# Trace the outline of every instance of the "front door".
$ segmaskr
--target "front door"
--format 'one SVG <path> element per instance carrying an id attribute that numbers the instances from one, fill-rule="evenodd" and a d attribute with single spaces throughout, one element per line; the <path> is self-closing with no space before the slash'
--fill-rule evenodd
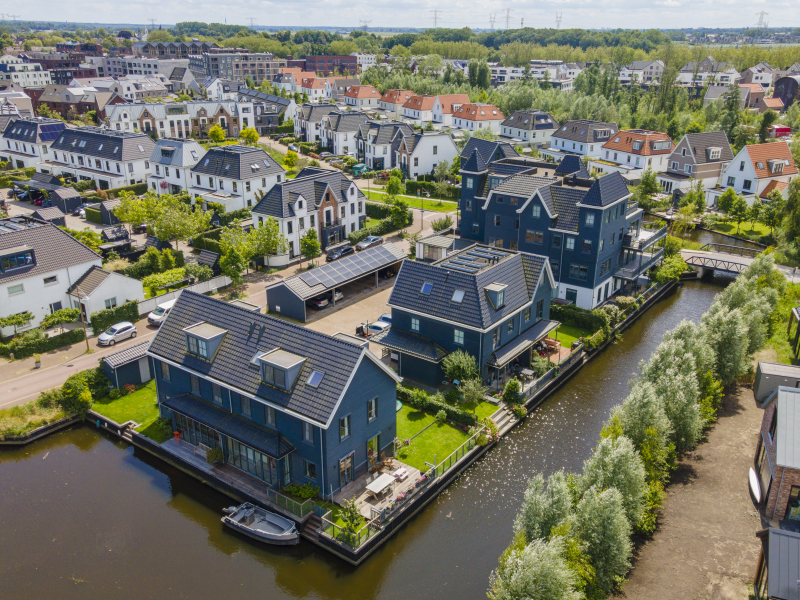
<path id="1" fill-rule="evenodd" d="M 344 487 L 354 479 L 354 467 L 353 463 L 354 459 L 354 453 L 352 453 L 339 461 L 340 481 L 340 487 Z"/>
<path id="2" fill-rule="evenodd" d="M 570 301 L 574 304 L 576 303 L 577 299 L 577 290 L 568 288 L 567 290 L 566 288 L 566 301 Z"/>

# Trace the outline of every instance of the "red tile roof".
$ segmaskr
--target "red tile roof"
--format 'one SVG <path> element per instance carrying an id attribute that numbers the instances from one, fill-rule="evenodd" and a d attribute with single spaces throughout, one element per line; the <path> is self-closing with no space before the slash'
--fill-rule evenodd
<path id="1" fill-rule="evenodd" d="M 504 120 L 505 116 L 494 105 L 486 104 L 464 104 L 453 113 L 454 117 L 472 121 Z"/>
<path id="2" fill-rule="evenodd" d="M 439 95 L 438 97 L 440 105 L 441 105 L 443 114 L 453 114 L 455 110 L 454 105 L 463 105 L 469 103 L 469 96 L 466 94 L 451 94 L 449 95 Z"/>
<path id="3" fill-rule="evenodd" d="M 763 104 L 769 108 L 774 108 L 781 109 L 785 106 L 781 98 L 763 98 Z"/>
<path id="4" fill-rule="evenodd" d="M 305 89 L 325 89 L 325 78 L 304 78 L 301 82 L 301 87 Z"/>
<path id="5" fill-rule="evenodd" d="M 430 111 L 433 107 L 435 100 L 435 96 L 429 96 L 413 95 L 403 106 L 403 108 L 422 111 Z"/>
<path id="6" fill-rule="evenodd" d="M 646 130 L 621 130 L 607 142 L 603 146 L 604 149 L 626 152 L 637 155 L 646 156 L 670 154 L 674 147 L 671 138 L 665 133 Z M 655 149 L 653 145 L 658 142 L 670 142 L 663 148 Z M 639 147 L 635 149 L 634 142 L 640 142 Z"/>
<path id="7" fill-rule="evenodd" d="M 362 85 L 360 86 L 352 86 L 348 88 L 344 95 L 347 97 L 360 99 L 367 98 L 376 98 L 379 96 L 379 92 L 371 85 Z"/>
<path id="8" fill-rule="evenodd" d="M 415 95 L 413 91 L 400 89 L 390 89 L 385 92 L 379 101 L 394 104 L 404 105 L 411 97 Z"/>
<path id="9" fill-rule="evenodd" d="M 753 93 L 757 93 L 759 92 L 763 94 L 764 90 L 760 83 L 739 83 L 739 88 L 749 88 L 751 94 Z"/>
<path id="10" fill-rule="evenodd" d="M 761 198 L 768 198 L 769 193 L 776 189 L 781 192 L 785 190 L 789 183 L 775 180 L 772 180 L 765 188 L 760 195 Z"/>
<path id="11" fill-rule="evenodd" d="M 788 144 L 784 141 L 761 143 L 746 146 L 746 150 L 754 168 L 756 173 L 756 177 L 760 179 L 778 176 L 793 175 L 798 173 L 790 150 Z M 781 161 L 783 165 L 782 171 L 773 173 L 770 169 L 769 161 L 775 161 L 773 160 Z"/>

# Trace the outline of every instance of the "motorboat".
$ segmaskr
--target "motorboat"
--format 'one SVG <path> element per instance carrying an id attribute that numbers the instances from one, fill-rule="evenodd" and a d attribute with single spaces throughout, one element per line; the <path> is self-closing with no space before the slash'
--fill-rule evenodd
<path id="1" fill-rule="evenodd" d="M 299 534 L 293 521 L 249 503 L 244 503 L 238 506 L 230 507 L 222 510 L 226 515 L 221 519 L 224 524 L 241 533 L 257 540 L 276 545 L 294 545 L 299 543 Z"/>

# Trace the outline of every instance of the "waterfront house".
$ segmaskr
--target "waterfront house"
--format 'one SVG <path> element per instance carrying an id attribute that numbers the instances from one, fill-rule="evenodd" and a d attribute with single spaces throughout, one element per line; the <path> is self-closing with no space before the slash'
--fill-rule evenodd
<path id="1" fill-rule="evenodd" d="M 252 209 L 254 227 L 260 227 L 267 218 L 274 218 L 278 223 L 279 229 L 289 245 L 289 259 L 300 255 L 300 241 L 309 229 L 316 231 L 322 250 L 346 240 L 348 234 L 361 229 L 366 219 L 366 197 L 353 181 L 340 171 L 307 167 L 294 178 L 277 184 L 266 192 L 264 196 Z"/>
<path id="2" fill-rule="evenodd" d="M 192 184 L 188 191 L 193 197 L 201 199 L 205 208 L 207 201 L 223 205 L 226 212 L 254 206 L 273 186 L 285 180 L 285 170 L 262 148 L 237 145 L 222 146 L 212 147 L 191 169 Z"/>
<path id="3" fill-rule="evenodd" d="M 775 142 L 749 145 L 743 147 L 722 171 L 720 178 L 720 186 L 708 191 L 709 205 L 714 205 L 727 188 L 731 188 L 743 196 L 750 206 L 757 196 L 763 200 L 772 189 L 777 189 L 785 194 L 785 190 L 791 180 L 798 172 L 788 144 L 784 139 Z"/>
<path id="4" fill-rule="evenodd" d="M 169 418 L 181 441 L 193 447 L 222 448 L 224 467 L 246 472 L 276 490 L 295 483 L 316 485 L 328 497 L 367 470 L 369 458 L 392 452 L 396 431 L 396 384 L 401 380 L 365 347 L 187 290 L 181 294 L 146 352 L 152 361 L 161 416 Z"/>
<path id="5" fill-rule="evenodd" d="M 511 372 L 512 365 L 530 366 L 532 346 L 557 327 L 558 323 L 549 320 L 550 302 L 555 283 L 547 257 L 475 244 L 449 254 L 442 260 L 432 263 L 405 260 L 401 267 L 388 302 L 392 315 L 392 327 L 371 339 L 385 347 L 390 355 L 395 354 L 398 374 L 434 386 L 439 385 L 444 378 L 441 361 L 451 352 L 462 350 L 475 357 L 483 379 L 488 382 L 504 381 Z"/>
<path id="6" fill-rule="evenodd" d="M 192 183 L 192 174 L 191 170 L 205 155 L 206 151 L 196 140 L 189 138 L 162 138 L 157 141 L 150 158 L 151 172 L 147 179 L 148 187 L 157 194 L 176 194 L 188 190 Z"/>
<path id="7" fill-rule="evenodd" d="M 461 196 L 461 236 L 490 246 L 548 256 L 558 290 L 558 297 L 582 308 L 594 308 L 620 290 L 627 291 L 663 257 L 663 250 L 654 245 L 667 234 L 665 227 L 653 232 L 643 227 L 643 211 L 634 200 L 621 174 L 615 172 L 595 180 L 589 177 L 578 155 L 566 156 L 559 165 L 518 155 L 508 144 L 471 138 L 461 152 L 462 191 Z"/>
<path id="8" fill-rule="evenodd" d="M 713 188 L 718 182 L 723 169 L 728 165 L 733 158 L 733 152 L 724 131 L 685 134 L 675 147 L 667 160 L 668 164 L 666 171 L 658 173 L 657 179 L 661 187 L 665 192 L 670 193 L 678 189 L 687 190 L 698 180 L 702 181 L 704 189 Z"/>

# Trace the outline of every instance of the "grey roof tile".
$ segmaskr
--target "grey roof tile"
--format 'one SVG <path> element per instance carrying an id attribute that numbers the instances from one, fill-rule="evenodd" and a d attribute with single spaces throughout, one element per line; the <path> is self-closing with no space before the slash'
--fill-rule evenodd
<path id="1" fill-rule="evenodd" d="M 573 120 L 563 123 L 559 129 L 551 137 L 585 143 L 602 143 L 609 140 L 611 136 L 619 131 L 617 124 L 613 122 L 601 122 L 585 120 Z M 598 132 L 609 132 L 609 135 L 602 135 Z"/>
<path id="2" fill-rule="evenodd" d="M 238 145 L 212 147 L 191 170 L 194 173 L 240 180 L 258 178 L 277 173 L 283 174 L 284 170 L 264 149 Z"/>
<path id="3" fill-rule="evenodd" d="M 128 162 L 138 160 L 149 160 L 156 143 L 148 136 L 142 133 L 136 133 L 122 132 L 91 127 L 82 127 L 84 128 L 65 129 L 53 143 L 50 149 L 55 150 L 87 155 L 104 159 Z"/>
<path id="4" fill-rule="evenodd" d="M 89 296 L 113 274 L 96 265 L 93 265 L 69 287 L 68 292 L 71 294 L 75 292 L 79 294 L 81 298 Z"/>
<path id="5" fill-rule="evenodd" d="M 614 172 L 597 179 L 583 199 L 582 204 L 594 206 L 606 206 L 621 199 L 631 193 L 628 189 L 625 179 L 618 172 Z"/>
<path id="6" fill-rule="evenodd" d="M 190 138 L 174 138 L 162 137 L 157 141 L 150 158 L 150 162 L 167 166 L 184 167 L 191 168 L 206 154 L 206 150 L 195 140 Z"/>
<path id="7" fill-rule="evenodd" d="M 534 131 L 555 129 L 559 127 L 558 122 L 548 113 L 536 110 L 516 110 L 501 123 L 501 126 L 510 127 L 522 130 Z"/>
<path id="8" fill-rule="evenodd" d="M 102 360 L 113 368 L 118 368 L 118 367 L 140 359 L 145 356 L 151 340 L 148 340 L 128 347 L 118 352 L 105 356 Z"/>

